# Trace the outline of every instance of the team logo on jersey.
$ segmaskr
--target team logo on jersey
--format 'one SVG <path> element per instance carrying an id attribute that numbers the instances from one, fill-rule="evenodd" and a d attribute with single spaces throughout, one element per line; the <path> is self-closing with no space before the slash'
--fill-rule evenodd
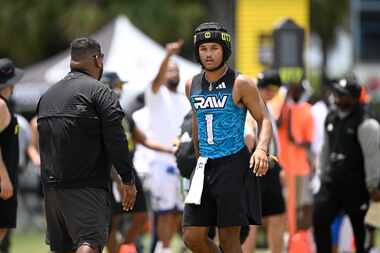
<path id="1" fill-rule="evenodd" d="M 193 99 L 193 104 L 196 110 L 201 109 L 207 109 L 211 108 L 212 109 L 216 108 L 220 109 L 225 107 L 228 97 L 228 95 L 220 95 L 218 96 L 195 96 L 191 99 Z"/>
<path id="2" fill-rule="evenodd" d="M 223 82 L 219 84 L 216 86 L 216 89 L 225 89 L 226 87 L 226 86 L 225 82 Z"/>

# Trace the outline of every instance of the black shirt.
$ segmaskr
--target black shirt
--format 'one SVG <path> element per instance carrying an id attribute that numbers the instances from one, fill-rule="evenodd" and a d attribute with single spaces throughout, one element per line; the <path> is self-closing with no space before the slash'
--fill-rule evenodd
<path id="1" fill-rule="evenodd" d="M 4 100 L 7 105 L 9 111 L 11 116 L 11 120 L 7 127 L 2 131 L 0 133 L 0 144 L 2 157 L 9 176 L 12 183 L 15 188 L 17 185 L 17 172 L 19 157 L 19 146 L 18 141 L 19 143 L 18 137 L 19 127 L 17 121 L 17 119 L 9 105 L 9 102 L 4 98 L 0 96 L 0 99 Z"/>
<path id="2" fill-rule="evenodd" d="M 128 143 L 121 123 L 124 115 L 117 98 L 113 92 L 107 87 L 87 74 L 76 71 L 72 71 L 62 80 L 49 89 L 41 98 L 38 105 L 38 121 L 39 141 L 41 157 L 41 165 L 42 181 L 45 186 L 68 187 L 78 187 L 93 186 L 108 187 L 110 180 L 110 169 L 112 163 L 125 183 L 131 182 L 133 178 L 132 172 L 133 166 L 128 153 Z"/>

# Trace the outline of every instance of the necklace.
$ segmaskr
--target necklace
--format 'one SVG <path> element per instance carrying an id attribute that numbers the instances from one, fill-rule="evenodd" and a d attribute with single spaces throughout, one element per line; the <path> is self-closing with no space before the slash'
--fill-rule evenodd
<path id="1" fill-rule="evenodd" d="M 226 67 L 224 71 L 220 76 L 219 78 L 214 81 L 212 81 L 210 82 L 207 78 L 206 73 L 204 73 L 204 76 L 206 80 L 209 84 L 208 90 L 210 91 L 214 90 L 213 89 L 214 84 L 222 78 L 227 73 L 228 67 Z"/>

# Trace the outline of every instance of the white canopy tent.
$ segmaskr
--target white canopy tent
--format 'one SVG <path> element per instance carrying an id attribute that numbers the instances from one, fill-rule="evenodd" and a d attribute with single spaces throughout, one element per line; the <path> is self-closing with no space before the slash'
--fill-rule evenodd
<path id="1" fill-rule="evenodd" d="M 165 54 L 165 48 L 155 42 L 133 25 L 126 16 L 119 16 L 93 36 L 89 36 L 99 41 L 105 54 L 105 62 L 104 71 L 116 71 L 122 79 L 128 81 L 123 94 L 124 99 L 128 99 L 131 95 L 143 90 L 153 79 L 157 73 L 161 62 Z M 33 110 L 39 98 L 46 89 L 64 77 L 69 71 L 69 59 L 70 61 L 69 49 L 62 53 L 26 69 L 25 77 L 21 80 L 21 84 L 16 86 L 14 97 L 19 111 L 28 110 Z M 183 93 L 185 81 L 200 71 L 200 66 L 179 56 L 174 56 L 173 59 L 179 66 L 181 79 L 179 90 Z"/>

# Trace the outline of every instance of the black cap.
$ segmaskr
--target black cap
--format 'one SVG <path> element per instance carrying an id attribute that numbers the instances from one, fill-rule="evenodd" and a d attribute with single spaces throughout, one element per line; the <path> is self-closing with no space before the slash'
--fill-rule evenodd
<path id="1" fill-rule="evenodd" d="M 359 83 L 354 79 L 349 79 L 343 78 L 334 83 L 332 87 L 333 89 L 338 95 L 342 95 L 351 96 L 355 98 L 359 98 L 361 93 L 361 87 Z"/>
<path id="2" fill-rule="evenodd" d="M 257 84 L 258 88 L 264 88 L 268 86 L 272 85 L 280 87 L 282 84 L 282 82 L 279 74 L 278 71 L 274 70 L 267 70 L 257 75 Z"/>
<path id="3" fill-rule="evenodd" d="M 127 83 L 127 81 L 122 81 L 119 76 L 116 72 L 106 72 L 102 75 L 101 82 L 102 82 L 110 87 L 111 89 L 114 88 L 115 85 L 119 83 L 123 83 L 121 84 Z"/>
<path id="4" fill-rule="evenodd" d="M 0 88 L 2 88 L 10 85 L 14 85 L 19 82 L 23 75 L 23 71 L 20 69 L 16 68 L 14 64 L 10 59 L 6 58 L 1 58 L 0 61 Z"/>

